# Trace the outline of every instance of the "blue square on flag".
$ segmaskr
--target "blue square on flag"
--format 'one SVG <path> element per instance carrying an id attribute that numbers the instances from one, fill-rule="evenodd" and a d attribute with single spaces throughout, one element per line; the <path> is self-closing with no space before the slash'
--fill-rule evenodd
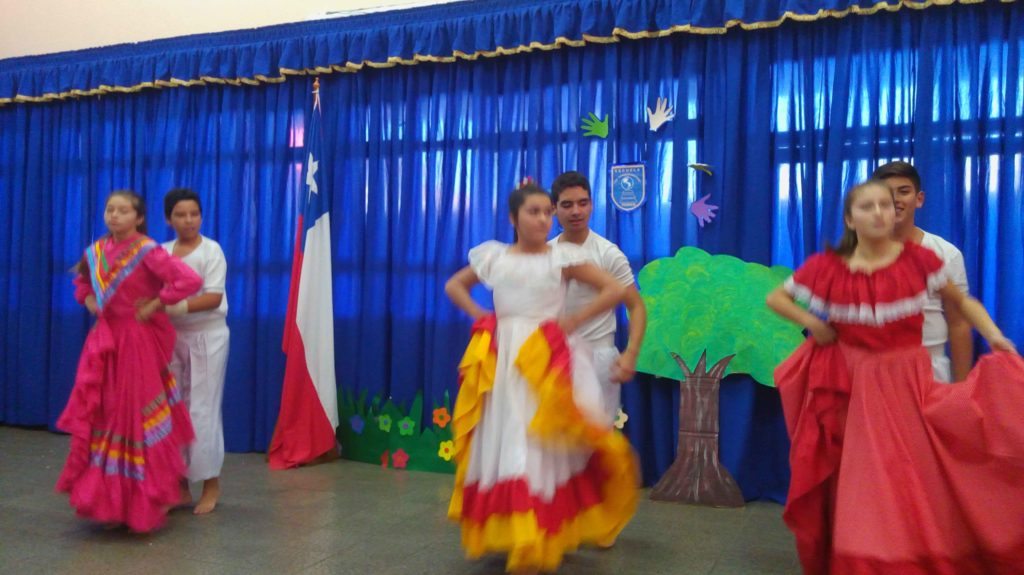
<path id="1" fill-rule="evenodd" d="M 615 164 L 611 169 L 611 199 L 616 208 L 622 211 L 632 211 L 640 207 L 645 202 L 646 176 L 645 164 L 641 163 Z"/>

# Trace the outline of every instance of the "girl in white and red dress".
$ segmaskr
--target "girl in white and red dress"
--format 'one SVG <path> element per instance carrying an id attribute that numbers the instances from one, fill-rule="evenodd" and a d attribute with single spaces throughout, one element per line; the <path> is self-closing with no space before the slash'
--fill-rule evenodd
<path id="1" fill-rule="evenodd" d="M 890 190 L 883 182 L 869 181 L 850 190 L 843 210 L 847 230 L 838 247 L 813 256 L 767 299 L 774 311 L 808 329 L 812 337 L 774 372 L 791 440 L 791 482 L 784 518 L 793 531 L 805 573 L 958 575 L 1024 573 L 1024 363 L 981 305 L 949 283 L 942 261 L 925 247 L 891 240 L 896 212 Z M 922 310 L 929 292 L 940 292 L 946 305 L 956 305 L 987 340 L 994 353 L 984 356 L 965 381 L 951 387 L 934 382 L 928 351 L 922 346 Z"/>
<path id="2" fill-rule="evenodd" d="M 566 243 L 547 245 L 554 210 L 550 195 L 534 184 L 526 184 L 510 195 L 510 218 L 518 237 L 512 246 L 491 240 L 469 251 L 469 265 L 455 274 L 445 286 L 451 300 L 475 319 L 473 337 L 460 366 L 460 386 L 453 421 L 457 471 L 449 517 L 461 523 L 463 546 L 471 559 L 492 552 L 507 554 L 507 569 L 514 574 L 556 570 L 564 553 L 588 543 L 609 547 L 634 513 L 640 480 L 630 443 L 606 421 L 600 384 L 589 357 L 593 355 L 572 332 L 589 319 L 618 304 L 624 290 L 614 278 L 587 261 L 581 247 Z M 567 283 L 571 278 L 593 286 L 600 291 L 592 302 L 572 315 L 563 315 Z M 480 282 L 494 291 L 495 315 L 490 315 L 471 298 L 469 289 Z"/>

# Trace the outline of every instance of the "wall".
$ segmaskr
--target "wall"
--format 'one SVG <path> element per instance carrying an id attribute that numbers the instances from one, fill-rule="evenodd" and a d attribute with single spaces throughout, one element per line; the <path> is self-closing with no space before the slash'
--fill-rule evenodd
<path id="1" fill-rule="evenodd" d="M 81 49 L 93 47 L 202 33 L 251 28 L 322 18 L 326 12 L 350 13 L 368 10 L 375 11 L 449 2 L 454 0 L 150 0 L 0 0 L 0 59 Z"/>

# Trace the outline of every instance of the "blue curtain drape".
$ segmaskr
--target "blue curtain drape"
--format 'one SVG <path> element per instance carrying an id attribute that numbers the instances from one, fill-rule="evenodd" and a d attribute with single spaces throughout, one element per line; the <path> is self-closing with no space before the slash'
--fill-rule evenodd
<path id="1" fill-rule="evenodd" d="M 731 29 L 764 29 L 795 21 L 805 22 L 962 3 L 975 4 L 981 0 L 697 0 L 474 0 L 374 14 L 159 40 L 41 56 L 31 56 L 0 61 L 0 104 L 49 101 L 87 95 L 134 92 L 145 89 L 200 85 L 205 83 L 247 85 L 281 81 L 288 76 L 415 64 L 423 62 L 452 62 L 626 39 L 651 38 L 680 33 L 719 34 Z"/>
<path id="2" fill-rule="evenodd" d="M 922 172 L 927 198 L 919 223 L 963 248 L 972 287 L 1010 337 L 1024 343 L 1024 315 L 1018 289 L 1024 281 L 1024 76 L 1021 69 L 1024 11 L 1019 4 L 982 4 L 841 19 L 711 36 L 681 35 L 453 63 L 388 68 L 320 77 L 326 147 L 319 167 L 333 193 L 336 355 L 339 386 L 408 402 L 421 390 L 428 404 L 456 390 L 456 367 L 470 324 L 443 296 L 443 282 L 464 263 L 469 247 L 489 238 L 512 239 L 504 204 L 509 191 L 526 174 L 547 185 L 562 170 L 577 169 L 589 175 L 595 190 L 593 228 L 621 245 L 636 270 L 686 244 L 764 264 L 795 265 L 840 232 L 840 194 L 883 160 L 911 159 Z M 68 270 L 102 228 L 101 205 L 108 191 L 126 186 L 146 195 L 152 236 L 169 238 L 158 203 L 173 186 L 193 186 L 204 200 L 204 231 L 222 243 L 227 257 L 232 343 L 224 410 L 227 445 L 232 451 L 265 450 L 277 415 L 284 361 L 279 344 L 286 304 L 306 113 L 311 105 L 311 80 L 300 77 L 262 86 L 205 86 L 0 107 L 0 421 L 12 425 L 53 425 L 69 393 L 89 318 L 74 303 Z M 783 499 L 788 481 L 786 437 L 776 392 L 743 376 L 729 376 L 721 389 L 722 458 L 749 498 Z M 677 426 L 678 382 L 643 376 L 624 389 L 628 433 L 641 454 L 646 482 L 655 481 L 673 460 Z M 607 198 L 610 164 L 643 160 L 648 168 L 647 204 L 634 213 L 618 213 Z M 656 133 L 648 130 L 644 110 L 662 96 L 675 105 L 676 118 Z M 583 138 L 579 120 L 592 111 L 612 118 L 608 139 Z M 689 212 L 689 203 L 708 193 L 720 215 L 702 230 Z M 693 161 L 713 165 L 710 178 L 685 167 Z"/>

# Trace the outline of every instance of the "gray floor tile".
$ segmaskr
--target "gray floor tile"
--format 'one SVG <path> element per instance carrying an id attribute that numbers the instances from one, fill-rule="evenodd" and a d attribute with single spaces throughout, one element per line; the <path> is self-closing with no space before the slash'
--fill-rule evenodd
<path id="1" fill-rule="evenodd" d="M 496 556 L 474 561 L 464 559 L 458 526 L 445 519 L 452 481 L 450 475 L 382 469 L 374 465 L 345 461 L 287 471 L 269 471 L 263 454 L 227 454 L 222 481 L 223 495 L 216 513 L 196 518 L 187 508 L 170 513 L 166 528 L 151 534 L 134 534 L 125 529 L 107 529 L 76 517 L 65 496 L 52 491 L 67 453 L 68 437 L 59 434 L 0 426 L 0 573 L 192 575 L 277 574 L 433 574 L 498 575 L 504 572 L 505 558 Z M 781 520 L 781 505 L 757 502 L 740 509 L 716 509 L 649 501 L 645 491 L 636 515 L 611 550 L 583 549 L 566 557 L 560 575 L 631 575 L 786 574 L 799 572 L 793 541 Z"/>

